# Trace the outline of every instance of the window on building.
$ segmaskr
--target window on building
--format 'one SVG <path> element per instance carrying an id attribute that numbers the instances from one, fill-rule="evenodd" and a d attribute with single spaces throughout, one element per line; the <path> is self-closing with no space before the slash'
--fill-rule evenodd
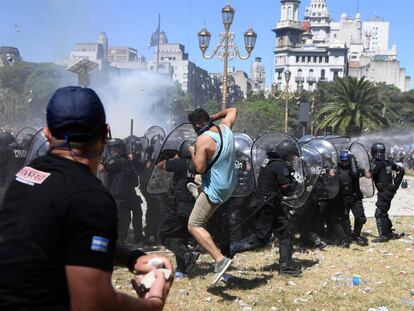
<path id="1" fill-rule="evenodd" d="M 309 71 L 309 77 L 314 77 L 314 71 L 315 70 L 311 69 Z"/>
<path id="2" fill-rule="evenodd" d="M 319 58 L 319 63 L 322 63 L 323 59 L 323 57 L 321 55 Z"/>
<path id="3" fill-rule="evenodd" d="M 298 78 L 301 78 L 302 77 L 302 73 L 303 73 L 302 69 L 299 69 L 297 73 Z"/>
<path id="4" fill-rule="evenodd" d="M 310 63 L 311 61 L 311 56 L 308 56 L 307 58 L 307 62 Z"/>
<path id="5" fill-rule="evenodd" d="M 299 56 L 296 56 L 296 63 L 299 63 Z"/>
<path id="6" fill-rule="evenodd" d="M 322 68 L 321 73 L 321 80 L 325 80 L 326 78 L 325 74 L 326 75 L 324 68 L 323 70 Z"/>
<path id="7" fill-rule="evenodd" d="M 313 58 L 313 62 L 316 63 L 317 61 L 317 57 L 315 55 Z"/>
<path id="8" fill-rule="evenodd" d="M 325 58 L 325 63 L 329 63 L 329 57 L 327 55 Z"/>
<path id="9" fill-rule="evenodd" d="M 302 63 L 305 63 L 305 56 L 302 56 Z"/>

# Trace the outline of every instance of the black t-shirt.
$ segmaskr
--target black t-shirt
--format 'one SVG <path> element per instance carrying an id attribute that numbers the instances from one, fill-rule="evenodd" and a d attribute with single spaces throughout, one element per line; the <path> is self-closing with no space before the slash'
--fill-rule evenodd
<path id="1" fill-rule="evenodd" d="M 187 183 L 194 182 L 194 174 L 189 171 L 189 165 L 188 161 L 184 159 L 179 158 L 177 159 L 172 159 L 166 161 L 165 169 L 170 172 L 174 172 L 174 178 L 172 182 L 172 196 L 177 209 L 178 214 L 183 216 L 188 217 L 191 213 L 195 200 L 187 188 Z"/>
<path id="2" fill-rule="evenodd" d="M 387 187 L 389 185 L 393 183 L 393 179 L 392 172 L 397 170 L 397 165 L 391 160 L 376 160 L 374 159 L 372 163 L 372 167 L 373 179 L 376 185 L 377 184 L 382 184 L 383 187 Z"/>
<path id="3" fill-rule="evenodd" d="M 0 310 L 70 310 L 69 295 L 65 272 L 65 265 L 83 266 L 95 268 L 110 272 L 113 268 L 115 243 L 117 238 L 117 216 L 115 202 L 101 183 L 89 170 L 88 166 L 66 159 L 48 154 L 35 160 L 27 167 L 22 168 L 11 183 L 6 193 L 3 207 L 0 212 Z"/>
<path id="4" fill-rule="evenodd" d="M 260 169 L 260 173 L 258 178 L 258 182 L 256 192 L 262 194 L 266 195 L 270 195 L 275 193 L 280 194 L 280 185 L 290 184 L 292 181 L 292 171 L 288 164 L 284 160 L 280 159 L 266 159 L 261 168 Z"/>
<path id="5" fill-rule="evenodd" d="M 23 149 L 23 148 L 16 144 L 12 144 L 0 150 L 0 187 L 5 185 L 12 180 L 14 176 L 19 169 L 23 167 L 25 159 L 27 155 L 27 151 Z"/>

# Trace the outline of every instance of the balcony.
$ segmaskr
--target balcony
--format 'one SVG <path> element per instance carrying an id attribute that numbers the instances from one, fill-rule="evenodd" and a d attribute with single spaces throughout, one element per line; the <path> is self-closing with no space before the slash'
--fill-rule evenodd
<path id="1" fill-rule="evenodd" d="M 304 83 L 304 79 L 305 81 L 304 77 L 299 76 L 295 78 L 295 82 L 298 83 Z"/>
<path id="2" fill-rule="evenodd" d="M 316 83 L 317 82 L 317 78 L 313 76 L 308 76 L 306 79 L 308 83 Z"/>

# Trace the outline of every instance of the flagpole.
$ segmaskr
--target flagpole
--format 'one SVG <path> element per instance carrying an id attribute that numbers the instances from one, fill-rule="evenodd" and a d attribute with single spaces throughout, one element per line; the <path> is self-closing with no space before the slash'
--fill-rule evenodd
<path id="1" fill-rule="evenodd" d="M 156 70 L 157 75 L 158 73 L 159 65 L 159 61 L 160 49 L 159 51 L 160 45 L 160 15 L 159 13 L 158 20 L 157 37 L 157 57 Z"/>

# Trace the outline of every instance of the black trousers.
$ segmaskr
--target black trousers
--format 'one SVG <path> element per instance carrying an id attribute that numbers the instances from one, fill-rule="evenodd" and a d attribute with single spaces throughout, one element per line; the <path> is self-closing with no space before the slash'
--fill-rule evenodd
<path id="1" fill-rule="evenodd" d="M 376 205 L 377 207 L 375 211 L 375 217 L 377 222 L 377 226 L 378 232 L 380 236 L 387 236 L 391 235 L 392 231 L 392 223 L 389 217 L 388 212 L 391 206 L 391 202 L 395 194 L 394 187 L 393 185 L 390 185 L 377 193 L 377 200 Z"/>
<path id="2" fill-rule="evenodd" d="M 123 200 L 116 200 L 118 209 L 118 233 L 120 242 L 124 242 L 127 238 L 129 231 L 130 224 L 132 218 L 132 224 L 134 232 L 134 239 L 138 241 L 143 239 L 142 230 L 142 217 L 143 213 L 142 212 L 141 205 L 142 201 L 140 197 L 136 195 L 131 195 Z"/>
<path id="3" fill-rule="evenodd" d="M 360 236 L 364 224 L 366 223 L 367 219 L 364 210 L 362 200 L 361 198 L 353 195 L 349 195 L 351 196 L 344 196 L 343 199 L 346 208 L 348 212 L 348 216 L 346 220 L 347 224 L 346 223 L 347 229 L 347 234 L 350 235 L 351 233 L 350 225 L 351 227 L 349 216 L 349 211 L 352 211 L 353 216 L 354 214 L 354 219 L 353 234 L 357 236 Z"/>
<path id="4" fill-rule="evenodd" d="M 328 237 L 333 243 L 337 243 L 343 241 L 349 240 L 349 210 L 346 206 L 343 199 L 342 195 L 338 195 L 334 200 L 330 200 L 329 208 L 327 210 L 327 227 Z"/>
<path id="5" fill-rule="evenodd" d="M 163 245 L 168 249 L 173 252 L 176 258 L 177 271 L 184 273 L 186 268 L 185 261 L 190 255 L 190 250 L 188 246 L 188 242 L 190 235 L 187 228 L 189 215 L 184 215 L 178 212 L 176 204 L 172 204 L 169 209 L 164 216 L 159 226 L 159 237 Z"/>

